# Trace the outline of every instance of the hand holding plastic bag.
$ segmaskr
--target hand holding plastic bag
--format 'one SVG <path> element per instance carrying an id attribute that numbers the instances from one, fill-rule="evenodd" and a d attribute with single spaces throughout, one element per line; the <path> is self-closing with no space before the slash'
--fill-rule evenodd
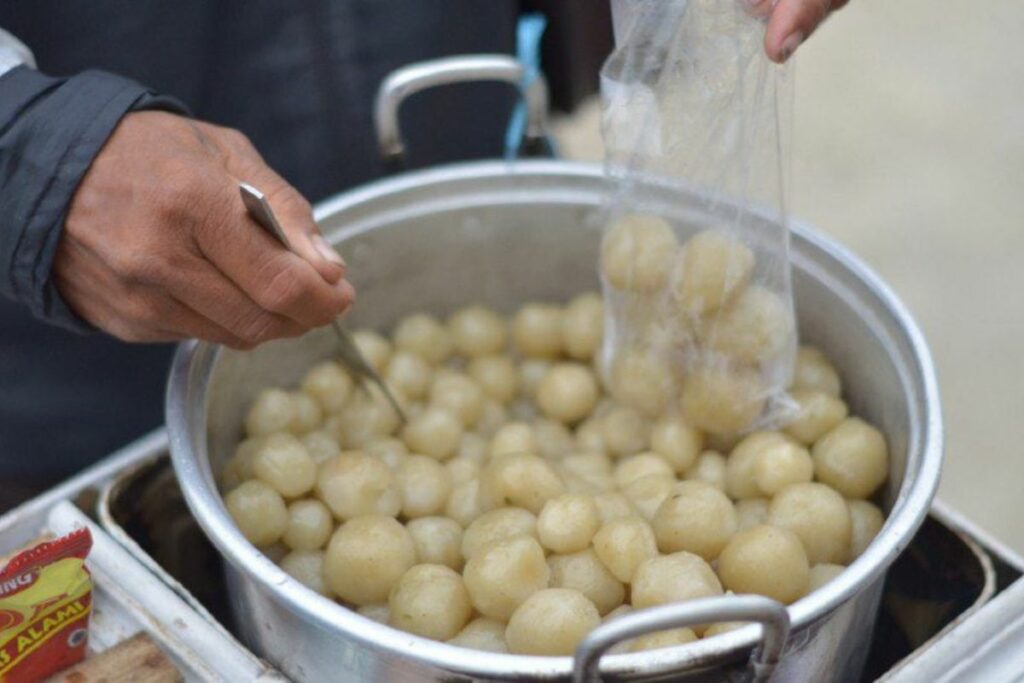
<path id="1" fill-rule="evenodd" d="M 616 47 L 602 71 L 603 129 L 606 147 L 606 170 L 618 185 L 607 212 L 608 224 L 602 247 L 601 273 L 608 305 L 603 360 L 604 376 L 617 400 L 654 416 L 677 402 L 687 421 L 711 433 L 732 436 L 772 422 L 786 409 L 785 388 L 791 375 L 796 342 L 790 283 L 784 183 L 791 100 L 785 68 L 771 64 L 763 50 L 764 26 L 740 0 L 612 0 Z"/>

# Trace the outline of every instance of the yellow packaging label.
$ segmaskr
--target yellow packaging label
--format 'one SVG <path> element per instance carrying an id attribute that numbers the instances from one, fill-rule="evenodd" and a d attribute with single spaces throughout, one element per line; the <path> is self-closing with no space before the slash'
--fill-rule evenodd
<path id="1" fill-rule="evenodd" d="M 83 529 L 61 539 L 43 544 L 17 555 L 0 573 L 0 683 L 25 683 L 42 678 L 83 658 L 88 634 L 88 617 L 91 611 L 92 583 L 84 560 L 91 544 L 91 536 Z"/>

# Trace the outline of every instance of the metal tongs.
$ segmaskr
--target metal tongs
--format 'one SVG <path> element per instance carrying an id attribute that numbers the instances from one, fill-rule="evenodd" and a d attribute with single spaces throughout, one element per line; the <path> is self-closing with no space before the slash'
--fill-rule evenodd
<path id="1" fill-rule="evenodd" d="M 369 381 L 378 387 L 403 423 L 407 421 L 404 413 L 398 402 L 381 377 L 360 351 L 349 332 L 337 320 L 333 320 L 332 325 L 337 337 L 341 362 L 362 383 Z M 265 231 L 273 236 L 286 248 L 293 253 L 297 253 L 290 243 L 274 214 L 264 194 L 252 186 L 244 182 L 238 182 L 242 200 L 248 212 Z"/>

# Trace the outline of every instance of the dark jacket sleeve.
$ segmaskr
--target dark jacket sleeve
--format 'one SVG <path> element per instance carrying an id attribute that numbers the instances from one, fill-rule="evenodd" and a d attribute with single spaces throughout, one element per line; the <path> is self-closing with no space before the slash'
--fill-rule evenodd
<path id="1" fill-rule="evenodd" d="M 50 277 L 52 263 L 71 199 L 86 171 L 122 117 L 130 111 L 140 109 L 161 109 L 184 112 L 184 107 L 174 99 L 156 95 L 134 81 L 103 72 L 87 71 L 68 78 L 53 78 L 22 65 L 0 76 L 0 294 L 27 306 L 37 318 L 82 332 L 92 329 L 64 304 Z"/>

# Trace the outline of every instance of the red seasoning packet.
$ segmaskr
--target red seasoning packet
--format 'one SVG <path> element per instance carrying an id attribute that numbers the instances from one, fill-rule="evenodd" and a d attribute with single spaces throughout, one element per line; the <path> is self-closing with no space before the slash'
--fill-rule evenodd
<path id="1" fill-rule="evenodd" d="M 16 554 L 0 572 L 0 683 L 27 683 L 39 680 L 85 658 L 92 599 L 92 581 L 84 562 L 93 542 L 88 529 L 82 528 L 58 539 L 45 542 Z"/>

